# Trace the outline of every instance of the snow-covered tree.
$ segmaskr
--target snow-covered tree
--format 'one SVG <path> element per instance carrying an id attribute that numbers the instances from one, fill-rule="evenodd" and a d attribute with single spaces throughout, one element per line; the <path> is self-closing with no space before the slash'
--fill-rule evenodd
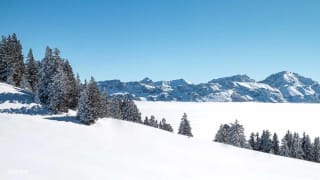
<path id="1" fill-rule="evenodd" d="M 272 148 L 272 144 L 271 135 L 269 131 L 268 130 L 264 130 L 261 136 L 261 139 L 260 150 L 263 152 L 269 153 L 270 152 Z"/>
<path id="2" fill-rule="evenodd" d="M 228 144 L 230 144 L 234 146 L 246 148 L 248 147 L 244 133 L 244 128 L 241 124 L 240 125 L 238 120 L 236 120 L 235 123 L 232 123 L 228 132 Z"/>
<path id="3" fill-rule="evenodd" d="M 7 38 L 4 36 L 2 36 L 2 39 L 0 43 L 0 81 L 6 82 L 8 78 L 9 74 L 9 60 L 8 45 Z"/>
<path id="4" fill-rule="evenodd" d="M 310 161 L 312 161 L 312 145 L 310 137 L 305 133 L 303 133 L 303 136 L 301 142 L 302 140 L 302 149 L 304 153 L 304 159 Z"/>
<path id="5" fill-rule="evenodd" d="M 293 136 L 292 148 L 290 153 L 291 157 L 299 159 L 303 159 L 304 155 L 302 147 L 301 138 L 300 140 L 299 135 L 298 133 L 294 133 Z"/>
<path id="6" fill-rule="evenodd" d="M 217 132 L 214 140 L 215 142 L 226 143 L 228 142 L 228 134 L 229 134 L 228 132 L 230 128 L 231 127 L 227 124 L 222 124 L 219 129 L 218 132 Z"/>
<path id="7" fill-rule="evenodd" d="M 159 128 L 170 132 L 173 132 L 173 130 L 172 126 L 168 123 L 167 123 L 165 118 L 163 118 L 159 124 Z"/>
<path id="8" fill-rule="evenodd" d="M 121 108 L 122 102 L 120 98 L 116 97 L 114 97 L 109 104 L 109 108 L 108 108 L 110 112 L 108 112 L 109 117 L 111 117 L 117 119 L 122 119 L 123 116 L 122 115 Z"/>
<path id="9" fill-rule="evenodd" d="M 71 109 L 75 109 L 77 107 L 78 101 L 78 94 L 79 92 L 77 82 L 74 76 L 74 74 L 71 65 L 70 65 L 68 60 L 64 62 L 63 69 L 65 76 L 66 86 L 65 86 L 67 94 L 65 95 L 68 97 L 67 100 L 67 107 Z"/>
<path id="10" fill-rule="evenodd" d="M 122 103 L 121 107 L 122 119 L 124 120 L 136 122 L 138 123 L 142 123 L 141 116 L 141 114 L 138 109 L 133 100 L 132 100 L 127 97 L 126 96 Z"/>
<path id="11" fill-rule="evenodd" d="M 92 110 L 90 106 L 88 105 L 90 104 L 87 90 L 86 88 L 81 91 L 80 96 L 78 103 L 78 109 L 77 116 L 80 120 L 82 123 L 87 124 L 89 125 L 94 123 L 95 122 L 95 118 L 93 118 L 92 114 Z"/>
<path id="12" fill-rule="evenodd" d="M 274 155 L 279 155 L 280 154 L 280 150 L 278 137 L 276 133 L 273 134 L 272 142 L 272 146 L 271 153 L 276 154 Z"/>
<path id="13" fill-rule="evenodd" d="M 52 111 L 56 113 L 61 112 L 67 112 L 68 110 L 68 98 L 67 79 L 66 74 L 64 73 L 62 65 L 58 68 L 58 71 L 52 79 L 52 83 L 50 83 L 49 88 L 49 107 Z"/>
<path id="14" fill-rule="evenodd" d="M 189 137 L 193 137 L 193 135 L 191 131 L 191 127 L 188 118 L 187 120 L 187 115 L 188 114 L 184 113 L 182 118 L 181 121 L 179 128 L 178 134 L 185 135 Z"/>
<path id="15" fill-rule="evenodd" d="M 35 93 L 37 89 L 38 81 L 38 73 L 39 69 L 38 68 L 37 63 L 34 58 L 32 51 L 30 48 L 27 56 L 26 63 L 25 69 L 26 68 L 25 72 L 26 86 L 27 87 L 33 92 Z"/>
<path id="16" fill-rule="evenodd" d="M 287 139 L 285 136 L 281 141 L 280 151 L 280 155 L 282 156 L 289 157 L 290 155 L 290 150 L 288 144 Z"/>
<path id="17" fill-rule="evenodd" d="M 320 138 L 318 137 L 317 136 L 314 140 L 312 151 L 312 158 L 314 162 L 320 162 Z"/>
<path id="18" fill-rule="evenodd" d="M 100 117 L 101 113 L 101 97 L 100 92 L 98 88 L 97 84 L 93 77 L 92 76 L 87 86 L 87 90 L 89 102 L 89 106 L 91 109 L 91 115 L 94 120 L 98 119 Z"/>

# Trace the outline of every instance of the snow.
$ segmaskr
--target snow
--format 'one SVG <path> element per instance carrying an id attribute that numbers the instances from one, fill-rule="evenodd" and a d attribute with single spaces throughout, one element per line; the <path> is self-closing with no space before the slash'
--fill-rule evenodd
<path id="1" fill-rule="evenodd" d="M 313 137 L 320 136 L 319 127 L 319 114 L 320 104 L 280 103 L 266 103 L 246 102 L 238 103 L 230 102 L 226 103 L 206 102 L 153 102 L 143 101 L 145 102 L 135 101 L 142 114 L 142 117 L 153 115 L 159 120 L 164 117 L 173 127 L 175 131 L 178 129 L 181 118 L 184 112 L 186 112 L 191 123 L 192 131 L 195 138 L 197 138 L 209 141 L 213 139 L 220 125 L 224 123 L 232 123 L 237 119 L 244 125 L 247 138 L 251 132 L 260 132 L 265 129 L 278 133 L 281 138 L 287 130 L 295 131 L 301 134 L 305 131 Z"/>
<path id="2" fill-rule="evenodd" d="M 0 153 L 0 180 L 44 180 L 68 179 L 86 180 L 90 179 L 101 180 L 109 179 L 116 180 L 171 180 L 183 179 L 190 180 L 235 179 L 244 180 L 251 179 L 268 180 L 272 179 L 291 180 L 320 180 L 320 164 L 262 153 L 213 142 L 211 140 L 221 122 L 230 122 L 237 116 L 246 128 L 276 127 L 275 120 L 265 122 L 265 117 L 275 117 L 276 113 L 282 112 L 282 116 L 296 117 L 288 121 L 302 120 L 293 124 L 300 125 L 299 130 L 317 129 L 314 123 L 312 128 L 308 122 L 315 121 L 316 110 L 320 105 L 294 104 L 227 103 L 192 103 L 136 102 L 144 114 L 155 114 L 158 119 L 163 116 L 167 117 L 167 121 L 173 124 L 176 131 L 183 112 L 187 112 L 193 129 L 194 139 L 182 136 L 139 124 L 107 118 L 98 120 L 96 124 L 91 126 L 81 125 L 73 116 L 77 113 L 70 110 L 68 114 L 52 115 L 34 115 L 19 113 L 0 113 L 0 140 L 1 144 Z M 0 106 L 0 110 L 23 107 L 27 104 L 18 101 L 9 103 L 2 99 Z M 15 96 L 26 97 L 25 94 L 18 95 L 10 88 L 4 90 L 0 83 L 0 94 L 15 94 Z M 303 111 L 311 117 L 300 119 Z M 250 121 L 241 120 L 245 117 Z M 286 124 L 289 129 L 292 125 Z M 254 123 L 251 127 L 249 123 Z M 263 114 L 267 112 L 271 114 Z"/>
<path id="3" fill-rule="evenodd" d="M 7 114 L 0 114 L 0 140 L 2 145 L 0 149 L 0 179 L 22 179 L 26 180 L 59 179 L 98 179 L 129 180 L 188 179 L 193 180 L 204 179 L 251 179 L 268 180 L 272 179 L 295 180 L 318 180 L 320 176 L 319 172 L 320 168 L 319 164 L 261 153 L 212 142 L 200 140 L 196 138 L 189 138 L 142 125 L 114 119 L 102 119 L 92 126 L 87 126 L 69 122 L 52 120 L 48 119 L 44 116 L 38 116 Z"/>
<path id="4" fill-rule="evenodd" d="M 22 94 L 24 93 L 20 91 L 23 91 L 20 89 L 5 83 L 0 83 L 0 92 L 10 93 L 17 94 Z"/>

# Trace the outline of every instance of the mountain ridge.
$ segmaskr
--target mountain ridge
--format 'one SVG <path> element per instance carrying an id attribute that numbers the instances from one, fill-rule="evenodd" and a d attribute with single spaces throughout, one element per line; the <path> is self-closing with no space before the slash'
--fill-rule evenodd
<path id="1" fill-rule="evenodd" d="M 148 77 L 140 81 L 123 82 L 119 80 L 98 81 L 98 85 L 102 91 L 105 88 L 110 96 L 128 96 L 135 100 L 160 101 L 173 101 L 196 102 L 275 102 L 314 103 L 320 103 L 320 84 L 316 81 L 293 72 L 287 71 L 283 71 L 273 74 L 261 81 L 257 81 L 244 74 L 213 79 L 204 83 L 194 84 L 183 79 L 179 79 L 167 81 L 154 81 Z"/>

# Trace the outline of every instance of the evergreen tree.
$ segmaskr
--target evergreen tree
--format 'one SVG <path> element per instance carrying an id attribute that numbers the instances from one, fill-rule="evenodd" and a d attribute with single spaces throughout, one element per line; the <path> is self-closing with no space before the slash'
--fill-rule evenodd
<path id="1" fill-rule="evenodd" d="M 193 137 L 191 130 L 191 128 L 188 118 L 187 120 L 187 115 L 188 114 L 184 113 L 182 118 L 181 121 L 179 128 L 178 134 L 185 135 L 189 137 Z"/>
<path id="2" fill-rule="evenodd" d="M 270 132 L 268 130 L 264 130 L 261 137 L 261 141 L 260 148 L 262 152 L 270 153 L 269 152 L 271 151 L 272 147 L 272 141 L 270 136 L 271 136 Z"/>
<path id="3" fill-rule="evenodd" d="M 66 85 L 66 92 L 67 92 L 66 96 L 68 97 L 67 100 L 67 107 L 71 109 L 75 109 L 77 106 L 78 102 L 78 91 L 79 93 L 77 82 L 74 76 L 74 74 L 71 65 L 70 65 L 68 60 L 64 62 L 64 66 L 63 69 L 66 79 L 65 77 Z"/>
<path id="4" fill-rule="evenodd" d="M 90 108 L 89 103 L 90 105 L 87 89 L 85 88 L 81 91 L 80 96 L 78 103 L 78 109 L 77 116 L 80 120 L 82 123 L 87 124 L 89 125 L 94 123 L 95 121 L 95 120 L 91 114 L 92 112 L 91 106 Z"/>
<path id="5" fill-rule="evenodd" d="M 290 155 L 290 150 L 288 144 L 287 139 L 285 136 L 281 141 L 280 151 L 280 155 L 282 156 L 289 157 Z"/>
<path id="6" fill-rule="evenodd" d="M 220 127 L 217 133 L 216 134 L 214 141 L 216 142 L 227 143 L 228 141 L 228 134 L 230 133 L 228 133 L 230 126 L 227 124 L 224 124 L 220 125 Z"/>
<path id="7" fill-rule="evenodd" d="M 67 85 L 66 74 L 64 73 L 62 65 L 58 68 L 58 71 L 53 78 L 52 82 L 49 86 L 49 103 L 50 101 L 49 107 L 52 111 L 56 113 L 61 112 L 68 112 L 68 99 L 69 97 L 67 95 Z"/>
<path id="8" fill-rule="evenodd" d="M 31 91 L 35 93 L 37 89 L 38 81 L 38 68 L 37 63 L 34 58 L 32 51 L 32 49 L 29 49 L 29 52 L 26 61 L 26 68 L 25 73 L 26 83 L 26 87 L 28 87 Z"/>
<path id="9" fill-rule="evenodd" d="M 139 123 L 142 123 L 141 116 L 141 114 L 138 109 L 133 100 L 132 100 L 127 97 L 125 97 L 124 101 L 123 101 L 121 106 L 122 118 L 124 120 L 131 121 Z"/>
<path id="10" fill-rule="evenodd" d="M 7 38 L 4 36 L 2 36 L 2 39 L 0 43 L 0 81 L 6 82 L 8 78 L 10 72 L 9 69 L 9 60 L 8 45 Z"/>
<path id="11" fill-rule="evenodd" d="M 22 47 L 19 40 L 18 40 L 16 35 L 14 32 L 12 36 L 8 36 L 7 43 L 8 41 L 8 52 L 9 57 L 8 62 L 10 67 L 10 71 L 9 75 L 10 77 L 7 82 L 10 83 L 15 86 L 19 86 L 22 84 L 20 84 L 22 80 L 24 72 L 24 65 L 22 51 Z"/>
<path id="12" fill-rule="evenodd" d="M 117 119 L 122 119 L 123 116 L 122 115 L 121 108 L 122 102 L 120 98 L 116 97 L 115 97 L 110 101 L 112 102 L 108 104 L 110 104 L 110 111 L 109 113 L 110 117 Z"/>
<path id="13" fill-rule="evenodd" d="M 243 147 L 245 148 L 249 146 L 246 143 L 246 139 L 244 133 L 244 129 L 242 125 L 240 124 L 239 123 L 237 119 L 235 122 L 236 123 L 231 124 L 230 128 L 228 132 L 228 144 L 239 147 Z"/>
<path id="14" fill-rule="evenodd" d="M 312 160 L 315 162 L 320 162 L 320 138 L 318 137 L 316 138 L 315 139 L 313 144 L 312 153 Z"/>
<path id="15" fill-rule="evenodd" d="M 304 159 L 310 161 L 312 161 L 312 145 L 310 137 L 305 133 L 303 133 L 303 137 L 301 141 L 302 141 L 302 148 L 304 155 Z"/>
<path id="16" fill-rule="evenodd" d="M 273 134 L 272 143 L 272 147 L 271 152 L 276 155 L 279 155 L 280 154 L 280 150 L 278 137 L 276 133 Z"/>
<path id="17" fill-rule="evenodd" d="M 262 151 L 261 146 L 261 139 L 259 133 L 257 132 L 255 136 L 256 136 L 256 141 L 254 149 L 258 151 Z"/>
<path id="18" fill-rule="evenodd" d="M 105 90 L 104 92 L 102 92 L 100 97 L 101 99 L 101 104 L 99 112 L 100 110 L 100 118 L 103 118 L 108 116 L 108 107 L 107 107 L 108 105 L 107 94 Z"/>
<path id="19" fill-rule="evenodd" d="M 42 104 L 47 105 L 49 104 L 49 87 L 52 82 L 52 78 L 56 73 L 54 66 L 55 61 L 53 57 L 52 50 L 51 48 L 47 47 L 44 59 L 41 62 L 41 67 L 39 73 L 39 79 L 37 95 L 39 99 Z"/>
<path id="20" fill-rule="evenodd" d="M 164 117 L 159 124 L 159 128 L 170 132 L 173 132 L 173 130 L 172 126 L 168 123 L 166 123 L 166 119 Z"/>
<path id="21" fill-rule="evenodd" d="M 89 102 L 89 106 L 91 109 L 91 113 L 92 119 L 96 120 L 97 119 L 100 117 L 101 113 L 101 97 L 100 92 L 98 88 L 97 84 L 93 77 L 92 76 L 87 86 L 87 90 Z"/>
<path id="22" fill-rule="evenodd" d="M 301 139 L 299 137 L 298 133 L 294 133 L 293 137 L 292 146 L 291 153 L 290 151 L 291 157 L 293 157 L 299 159 L 303 159 L 304 155 L 302 147 Z"/>
<path id="23" fill-rule="evenodd" d="M 257 139 L 255 133 L 252 132 L 250 135 L 249 141 L 248 142 L 252 150 L 258 150 L 256 149 L 257 143 Z"/>

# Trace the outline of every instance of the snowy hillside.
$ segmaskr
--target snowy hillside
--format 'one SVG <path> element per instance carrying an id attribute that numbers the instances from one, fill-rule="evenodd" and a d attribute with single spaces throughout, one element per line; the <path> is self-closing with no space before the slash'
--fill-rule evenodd
<path id="1" fill-rule="evenodd" d="M 252 151 L 212 142 L 211 138 L 215 132 L 216 125 L 225 120 L 233 119 L 235 114 L 239 114 L 240 120 L 245 117 L 250 120 L 251 114 L 248 110 L 254 107 L 251 112 L 258 113 L 264 113 L 264 107 L 250 103 L 244 106 L 249 108 L 240 108 L 239 103 L 173 103 L 137 102 L 144 114 L 154 114 L 158 117 L 167 116 L 169 123 L 174 122 L 175 130 L 182 111 L 187 111 L 194 131 L 195 138 L 189 138 L 150 127 L 135 123 L 112 119 L 100 119 L 95 125 L 89 126 L 81 124 L 73 117 L 74 113 L 57 115 L 39 114 L 32 115 L 25 112 L 0 112 L 0 140 L 1 144 L 0 153 L 0 179 L 6 180 L 13 179 L 33 180 L 54 179 L 109 179 L 118 180 L 181 179 L 193 180 L 204 179 L 251 179 L 268 180 L 272 179 L 293 180 L 319 180 L 320 164 Z M 0 103 L 0 109 L 13 109 L 29 104 L 21 97 L 29 97 L 25 92 L 4 84 L 0 84 L 0 95 L 5 98 L 14 96 L 17 100 L 9 102 L 5 101 Z M 256 119 L 254 126 L 275 123 L 272 121 L 264 122 L 264 115 L 260 114 L 261 119 Z M 312 130 L 307 121 L 303 121 L 299 129 Z M 223 109 L 230 109 L 231 115 L 222 116 L 222 112 L 216 113 Z M 277 104 L 269 104 L 270 111 L 276 110 Z M 305 106 L 304 111 L 312 106 L 300 104 L 299 108 Z M 300 113 L 292 109 L 293 115 L 287 114 L 291 117 Z M 307 111 L 312 118 L 314 109 Z M 242 121 L 246 126 L 250 127 L 247 121 Z M 203 119 L 198 118 L 201 112 Z M 279 111 L 286 109 L 281 107 Z M 287 106 L 288 111 L 291 106 Z"/>
<path id="2" fill-rule="evenodd" d="M 100 89 L 106 89 L 110 95 L 129 95 L 136 100 L 164 101 L 211 102 L 320 102 L 320 84 L 309 78 L 304 77 L 298 74 L 286 71 L 284 71 L 271 75 L 261 82 L 257 82 L 246 75 L 237 75 L 229 77 L 214 79 L 207 83 L 193 84 L 183 79 L 168 81 L 162 81 L 154 82 L 150 79 L 146 78 L 140 81 L 130 82 L 122 82 L 119 80 L 115 80 L 99 82 Z"/>

